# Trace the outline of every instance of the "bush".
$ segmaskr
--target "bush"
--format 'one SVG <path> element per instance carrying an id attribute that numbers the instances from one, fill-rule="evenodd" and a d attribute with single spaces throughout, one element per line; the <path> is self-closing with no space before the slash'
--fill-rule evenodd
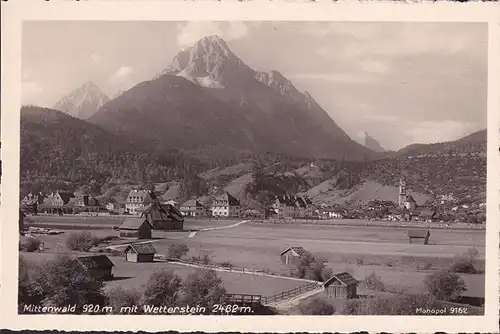
<path id="1" fill-rule="evenodd" d="M 196 256 L 191 257 L 191 261 L 199 264 L 206 265 L 213 263 L 213 256 L 206 252 L 199 252 L 201 253 Z"/>
<path id="2" fill-rule="evenodd" d="M 184 256 L 189 252 L 189 248 L 184 244 L 170 244 L 168 248 L 168 257 L 174 259 L 180 259 Z"/>
<path id="3" fill-rule="evenodd" d="M 452 265 L 450 267 L 450 271 L 456 273 L 462 273 L 473 274 L 477 273 L 474 264 L 479 253 L 479 251 L 475 248 L 470 248 L 466 254 L 456 256 L 453 261 Z"/>
<path id="4" fill-rule="evenodd" d="M 461 294 L 467 290 L 466 286 L 463 280 L 457 274 L 447 271 L 440 271 L 429 275 L 425 277 L 424 283 L 430 294 L 439 300 L 452 301 L 458 298 Z"/>
<path id="5" fill-rule="evenodd" d="M 308 253 L 301 257 L 299 263 L 295 267 L 291 269 L 290 275 L 294 277 L 307 279 L 319 281 L 324 281 L 331 277 L 331 269 L 326 268 L 325 261 L 318 260 L 314 258 L 315 257 Z"/>
<path id="6" fill-rule="evenodd" d="M 88 231 L 84 231 L 80 232 L 76 232 L 72 233 L 67 237 L 66 242 L 66 246 L 71 250 L 84 251 L 88 251 L 90 248 L 99 244 L 99 239 L 92 234 Z"/>
<path id="7" fill-rule="evenodd" d="M 39 249 L 41 242 L 41 241 L 35 238 L 30 237 L 23 242 L 22 243 L 20 249 L 24 250 L 27 252 L 33 252 L 39 250 Z"/>
<path id="8" fill-rule="evenodd" d="M 405 294 L 390 296 L 383 296 L 377 295 L 373 298 L 351 305 L 346 304 L 345 312 L 351 312 L 343 314 L 362 315 L 416 315 L 416 308 L 430 309 L 434 308 L 435 300 L 430 294 L 419 294 L 405 293 Z"/>
<path id="9" fill-rule="evenodd" d="M 417 264 L 417 270 L 427 270 L 431 268 L 432 267 L 432 263 L 428 262 L 424 262 L 423 264 Z"/>
<path id="10" fill-rule="evenodd" d="M 369 289 L 375 291 L 385 291 L 385 284 L 382 282 L 381 277 L 376 275 L 373 271 L 370 275 L 366 276 L 364 280 L 363 281 L 364 285 Z"/>
<path id="11" fill-rule="evenodd" d="M 45 261 L 31 271 L 29 276 L 29 291 L 32 297 L 40 300 L 40 305 L 47 306 L 64 306 L 76 304 L 77 306 L 76 313 L 81 313 L 83 305 L 89 304 L 98 305 L 105 305 L 107 299 L 103 292 L 104 283 L 90 275 L 75 259 L 67 256 L 59 256 L 53 260 Z"/>
<path id="12" fill-rule="evenodd" d="M 335 307 L 330 303 L 324 299 L 319 297 L 316 297 L 309 300 L 302 301 L 299 305 L 299 310 L 302 315 L 333 315 L 335 312 Z"/>
<path id="13" fill-rule="evenodd" d="M 360 256 L 356 257 L 356 264 L 359 265 L 363 265 L 365 263 L 364 258 L 363 256 Z"/>
<path id="14" fill-rule="evenodd" d="M 155 272 L 150 276 L 145 289 L 142 301 L 144 305 L 160 306 L 177 304 L 179 297 L 179 292 L 182 281 L 178 276 L 176 276 L 172 270 L 162 270 Z"/>
<path id="15" fill-rule="evenodd" d="M 222 281 L 214 270 L 198 270 L 187 277 L 182 284 L 180 291 L 182 292 L 181 302 L 191 305 L 207 305 L 207 311 L 212 306 L 216 304 L 223 304 L 226 297 L 226 290 L 224 289 Z"/>
<path id="16" fill-rule="evenodd" d="M 113 307 L 113 313 L 120 314 L 131 314 L 130 312 L 126 312 L 121 310 L 122 308 L 127 307 L 140 306 L 141 294 L 137 290 L 133 289 L 126 289 L 120 286 L 117 287 L 110 290 L 106 293 L 107 297 L 108 297 L 109 305 Z"/>
<path id="17" fill-rule="evenodd" d="M 346 301 L 343 308 L 341 312 L 342 315 L 362 315 L 364 314 L 363 309 L 363 303 L 361 300 L 351 299 Z"/>
<path id="18" fill-rule="evenodd" d="M 219 264 L 221 267 L 228 268 L 232 268 L 235 266 L 229 261 L 222 261 L 224 262 L 220 262 Z"/>

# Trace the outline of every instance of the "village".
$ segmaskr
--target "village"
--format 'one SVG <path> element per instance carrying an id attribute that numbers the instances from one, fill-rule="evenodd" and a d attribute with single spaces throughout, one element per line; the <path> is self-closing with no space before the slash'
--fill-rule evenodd
<path id="1" fill-rule="evenodd" d="M 486 203 L 464 203 L 451 195 L 443 195 L 436 201 L 429 203 L 418 204 L 411 194 L 407 194 L 407 186 L 405 181 L 402 177 L 399 187 L 398 203 L 385 200 L 373 199 L 365 203 L 357 202 L 331 205 L 319 202 L 314 202 L 306 196 L 292 194 L 288 195 L 276 196 L 273 202 L 267 206 L 260 206 L 244 207 L 234 195 L 227 192 L 209 199 L 209 203 L 205 203 L 194 197 L 181 203 L 174 199 L 169 199 L 153 190 L 141 189 L 132 189 L 124 202 L 120 203 L 114 200 L 100 201 L 97 197 L 76 192 L 56 191 L 49 194 L 39 193 L 29 193 L 21 199 L 21 209 L 24 213 L 38 215 L 82 215 L 87 216 L 126 215 L 140 215 L 151 203 L 157 203 L 179 216 L 197 218 L 228 218 L 298 220 L 358 219 L 365 220 L 392 221 L 411 221 L 449 223 L 465 223 L 482 224 L 485 220 Z"/>
<path id="2" fill-rule="evenodd" d="M 481 313 L 484 302 L 484 224 L 479 221 L 463 221 L 445 216 L 456 217 L 459 212 L 484 212 L 484 205 L 459 205 L 443 201 L 443 205 L 418 205 L 413 197 L 407 193 L 405 180 L 401 178 L 397 203 L 375 199 L 361 205 L 333 206 L 313 202 L 310 198 L 298 195 L 277 196 L 267 208 L 243 207 L 236 197 L 227 192 L 213 198 L 209 206 L 194 197 L 181 203 L 173 199 L 166 200 L 152 190 L 131 189 L 125 203 L 103 202 L 89 195 L 65 192 L 54 192 L 48 195 L 33 192 L 21 199 L 20 216 L 20 250 L 23 258 L 37 262 L 52 259 L 59 254 L 70 254 L 96 279 L 104 281 L 107 289 L 125 286 L 140 290 L 149 276 L 159 268 L 168 268 L 181 277 L 188 277 L 195 270 L 214 270 L 222 280 L 230 302 L 241 307 L 259 306 L 273 309 L 278 314 L 302 314 L 305 303 L 318 303 L 318 299 L 327 300 L 341 315 L 349 300 L 370 300 L 381 297 L 405 296 L 406 292 L 424 293 L 427 289 L 423 282 L 428 277 L 453 268 L 466 287 L 453 298 L 454 305 L 464 305 L 474 314 Z"/>

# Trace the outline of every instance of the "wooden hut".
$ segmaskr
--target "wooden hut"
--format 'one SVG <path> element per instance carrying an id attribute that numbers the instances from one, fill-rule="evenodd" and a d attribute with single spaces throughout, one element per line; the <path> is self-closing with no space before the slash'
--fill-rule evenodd
<path id="1" fill-rule="evenodd" d="M 113 277 L 112 273 L 112 269 L 114 265 L 109 258 L 105 255 L 95 255 L 91 256 L 82 256 L 75 258 L 94 278 L 101 280 L 107 280 Z"/>
<path id="2" fill-rule="evenodd" d="M 183 230 L 183 226 L 184 220 L 182 213 L 178 209 L 171 205 L 167 204 L 160 204 L 159 201 L 151 204 L 142 212 L 141 217 L 147 220 L 150 224 L 154 230 Z"/>
<path id="3" fill-rule="evenodd" d="M 120 237 L 132 238 L 143 239 L 151 239 L 152 235 L 152 227 L 150 223 L 146 219 L 142 218 L 129 218 L 124 221 L 118 228 L 120 232 Z"/>
<path id="4" fill-rule="evenodd" d="M 418 230 L 409 230 L 408 233 L 409 240 L 410 244 L 415 243 L 415 241 L 423 241 L 423 244 L 427 245 L 429 240 L 430 235 L 430 231 L 428 230 L 424 230 L 420 229 Z"/>
<path id="5" fill-rule="evenodd" d="M 157 252 L 151 243 L 141 243 L 139 244 L 132 244 L 128 246 L 125 250 L 125 257 L 127 262 L 154 262 L 154 254 Z"/>
<path id="6" fill-rule="evenodd" d="M 323 287 L 325 291 L 326 297 L 334 299 L 353 299 L 357 297 L 357 291 L 358 281 L 347 272 L 336 274 L 323 283 Z"/>
<path id="7" fill-rule="evenodd" d="M 287 265 L 298 265 L 300 261 L 300 258 L 304 256 L 309 253 L 306 250 L 301 247 L 289 247 L 280 253 L 280 260 L 282 264 Z"/>

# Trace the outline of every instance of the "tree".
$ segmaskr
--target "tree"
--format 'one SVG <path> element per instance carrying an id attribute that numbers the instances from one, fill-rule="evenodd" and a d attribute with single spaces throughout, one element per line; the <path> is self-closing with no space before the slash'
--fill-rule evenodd
<path id="1" fill-rule="evenodd" d="M 187 245 L 183 244 L 170 244 L 168 248 L 168 257 L 174 259 L 179 259 L 186 255 L 189 251 L 189 249 Z"/>
<path id="2" fill-rule="evenodd" d="M 179 298 L 179 291 L 182 281 L 172 270 L 161 270 L 151 274 L 147 283 L 143 296 L 143 304 L 156 306 L 173 305 L 177 303 Z"/>
<path id="3" fill-rule="evenodd" d="M 70 250 L 87 251 L 92 247 L 99 243 L 99 239 L 88 231 L 83 231 L 81 232 L 74 232 L 69 235 L 66 240 L 66 245 Z"/>
<path id="4" fill-rule="evenodd" d="M 430 274 L 425 278 L 424 283 L 430 294 L 439 300 L 450 301 L 457 299 L 463 292 L 467 291 L 466 285 L 463 280 L 460 276 L 449 271 L 443 270 Z"/>
<path id="5" fill-rule="evenodd" d="M 214 270 L 198 270 L 187 277 L 183 283 L 181 288 L 182 296 L 182 302 L 192 305 L 205 305 L 210 306 L 223 303 L 226 296 L 226 290 L 224 289 L 222 280 L 219 278 Z"/>
<path id="6" fill-rule="evenodd" d="M 330 303 L 322 298 L 316 297 L 309 300 L 302 301 L 299 305 L 299 310 L 302 315 L 333 315 L 335 312 L 335 307 Z"/>
<path id="7" fill-rule="evenodd" d="M 265 219 L 269 218 L 268 217 L 268 211 L 272 205 L 276 197 L 273 193 L 267 190 L 262 190 L 257 193 L 256 198 L 256 199 L 261 205 L 264 210 L 265 214 Z"/>
<path id="8" fill-rule="evenodd" d="M 140 306 L 141 294 L 137 290 L 133 289 L 126 289 L 120 286 L 110 289 L 106 294 L 109 301 L 109 305 L 113 307 L 114 313 L 119 314 L 126 314 L 122 312 L 122 308 L 136 306 Z"/>
<path id="9" fill-rule="evenodd" d="M 385 285 L 382 281 L 380 276 L 377 276 L 375 272 L 373 272 L 365 278 L 363 282 L 366 287 L 371 290 L 376 291 L 385 291 Z"/>
<path id="10" fill-rule="evenodd" d="M 30 237 L 23 242 L 21 244 L 22 247 L 21 248 L 27 252 L 33 252 L 39 249 L 41 242 L 39 239 L 34 238 Z"/>
<path id="11" fill-rule="evenodd" d="M 106 297 L 103 292 L 104 281 L 95 279 L 76 259 L 62 255 L 53 260 L 45 261 L 30 274 L 30 291 L 36 298 L 40 298 L 41 304 L 45 306 L 66 306 L 76 304 L 77 306 L 76 312 L 81 314 L 83 305 L 93 304 L 94 305 L 106 305 Z"/>

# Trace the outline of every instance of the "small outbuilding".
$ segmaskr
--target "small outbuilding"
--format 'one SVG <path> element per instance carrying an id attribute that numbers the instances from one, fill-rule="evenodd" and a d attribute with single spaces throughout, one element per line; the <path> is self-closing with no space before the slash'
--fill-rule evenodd
<path id="1" fill-rule="evenodd" d="M 105 255 L 95 255 L 91 256 L 82 256 L 75 258 L 94 278 L 101 280 L 108 280 L 113 277 L 112 273 L 112 269 L 114 265 L 110 259 Z"/>
<path id="2" fill-rule="evenodd" d="M 125 220 L 118 228 L 120 232 L 120 237 L 130 238 L 145 239 L 151 239 L 152 235 L 152 226 L 147 219 L 133 217 L 135 218 L 130 218 Z"/>
<path id="3" fill-rule="evenodd" d="M 281 263 L 285 265 L 298 265 L 300 261 L 301 258 L 309 253 L 306 250 L 301 247 L 289 247 L 283 251 L 279 254 L 280 256 Z"/>
<path id="4" fill-rule="evenodd" d="M 157 252 L 151 243 L 141 243 L 139 244 L 132 244 L 128 246 L 125 250 L 125 257 L 127 262 L 154 262 L 154 254 Z"/>
<path id="5" fill-rule="evenodd" d="M 326 295 L 328 298 L 337 299 L 353 299 L 357 298 L 357 287 L 359 282 L 347 272 L 341 272 L 343 273 L 336 274 L 323 283 L 323 287 Z"/>
<path id="6" fill-rule="evenodd" d="M 430 235 L 430 231 L 428 230 L 419 229 L 417 230 L 409 230 L 408 233 L 409 240 L 410 244 L 418 242 L 423 242 L 423 244 L 427 245 L 429 240 Z"/>

